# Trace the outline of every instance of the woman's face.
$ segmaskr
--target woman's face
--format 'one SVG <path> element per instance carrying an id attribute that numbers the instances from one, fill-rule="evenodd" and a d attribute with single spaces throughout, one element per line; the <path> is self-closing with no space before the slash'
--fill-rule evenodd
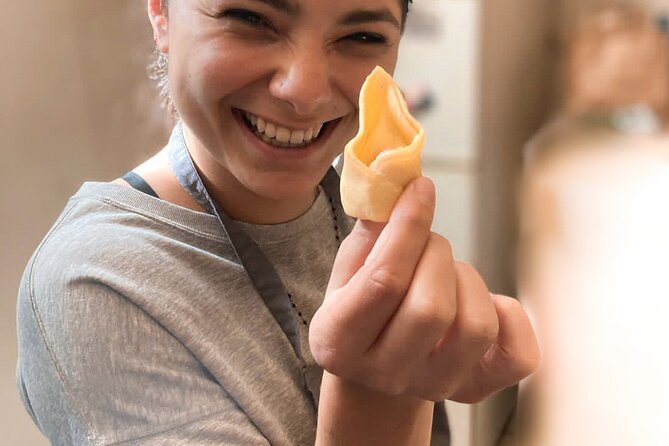
<path id="1" fill-rule="evenodd" d="M 169 57 L 169 78 L 173 100 L 186 128 L 188 143 L 199 166 L 210 179 L 215 176 L 225 183 L 246 189 L 254 194 L 272 199 L 284 199 L 313 190 L 346 142 L 355 135 L 358 125 L 358 95 L 365 78 L 377 64 L 392 73 L 395 67 L 400 37 L 401 10 L 398 0 L 170 0 L 168 14 L 160 15 L 159 0 L 150 0 L 149 9 L 159 48 Z"/>

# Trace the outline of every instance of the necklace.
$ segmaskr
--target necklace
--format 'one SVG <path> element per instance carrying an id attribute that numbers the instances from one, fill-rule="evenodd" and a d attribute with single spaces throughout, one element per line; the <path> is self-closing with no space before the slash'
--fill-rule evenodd
<path id="1" fill-rule="evenodd" d="M 341 243 L 341 239 L 340 232 L 334 200 L 326 194 L 326 198 L 327 197 L 330 204 L 332 220 L 337 247 L 338 250 Z M 295 300 L 291 293 L 287 293 L 290 303 L 294 311 L 299 318 L 304 327 L 309 327 L 309 321 L 300 310 L 296 304 Z"/>

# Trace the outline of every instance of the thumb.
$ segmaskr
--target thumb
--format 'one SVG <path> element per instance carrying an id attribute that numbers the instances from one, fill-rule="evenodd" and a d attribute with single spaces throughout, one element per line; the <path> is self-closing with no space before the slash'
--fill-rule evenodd
<path id="1" fill-rule="evenodd" d="M 435 206 L 434 186 L 429 179 L 422 177 L 415 180 L 407 186 L 393 209 L 388 223 L 378 223 L 359 219 L 351 233 L 342 243 L 335 261 L 329 285 L 328 291 L 336 290 L 346 285 L 361 268 L 371 260 L 377 267 L 385 262 L 395 263 L 398 258 L 402 257 L 414 266 L 421 254 L 428 237 Z"/>
<path id="2" fill-rule="evenodd" d="M 358 220 L 349 236 L 343 241 L 336 257 L 333 268 L 328 287 L 328 291 L 339 289 L 348 283 L 355 273 L 362 267 L 386 224 L 363 220 Z"/>

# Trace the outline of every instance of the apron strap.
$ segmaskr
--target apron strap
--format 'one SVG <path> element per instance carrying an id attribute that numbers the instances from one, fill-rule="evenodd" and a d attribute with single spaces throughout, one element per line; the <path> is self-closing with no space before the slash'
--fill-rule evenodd
<path id="1" fill-rule="evenodd" d="M 173 171 L 178 181 L 204 209 L 217 216 L 223 231 L 230 241 L 234 251 L 242 266 L 248 275 L 254 287 L 288 339 L 302 367 L 306 367 L 302 356 L 297 322 L 290 303 L 286 289 L 274 267 L 253 239 L 244 232 L 239 225 L 215 204 L 197 171 L 187 149 L 183 135 L 182 125 L 180 122 L 175 128 L 168 144 L 168 154 Z"/>

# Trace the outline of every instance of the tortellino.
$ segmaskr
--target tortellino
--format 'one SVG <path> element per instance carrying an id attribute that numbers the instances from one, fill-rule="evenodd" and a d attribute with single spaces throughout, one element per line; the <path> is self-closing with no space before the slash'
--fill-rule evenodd
<path id="1" fill-rule="evenodd" d="M 396 202 L 407 184 L 422 175 L 420 160 L 425 138 L 423 128 L 410 114 L 402 94 L 390 75 L 380 67 L 376 67 L 363 84 L 360 94 L 359 105 L 360 124 L 358 134 L 346 145 L 344 153 L 344 165 L 341 180 L 341 193 L 344 210 L 349 215 L 357 218 L 379 222 L 387 222 Z"/>

